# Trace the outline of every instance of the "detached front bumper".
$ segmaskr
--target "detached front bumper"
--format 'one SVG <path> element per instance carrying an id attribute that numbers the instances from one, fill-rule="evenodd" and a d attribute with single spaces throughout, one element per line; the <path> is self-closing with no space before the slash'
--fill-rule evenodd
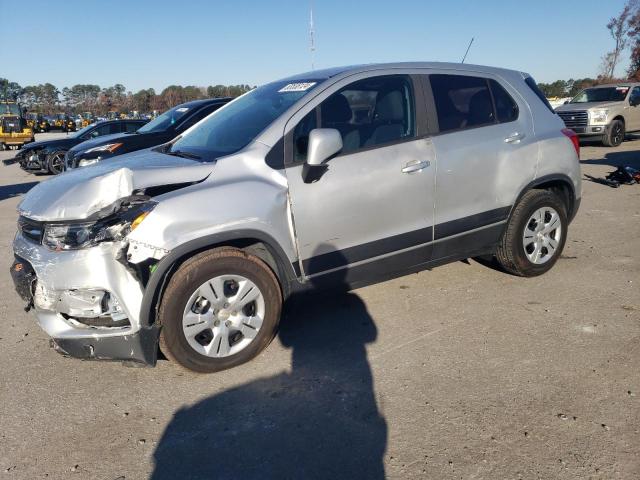
<path id="1" fill-rule="evenodd" d="M 46 155 L 37 153 L 27 152 L 23 155 L 16 156 L 14 160 L 18 162 L 20 166 L 23 170 L 35 173 L 42 172 L 48 172 L 47 162 L 46 159 Z"/>
<path id="2" fill-rule="evenodd" d="M 157 356 L 158 330 L 156 326 L 141 325 L 139 316 L 143 293 L 143 287 L 130 269 L 118 260 L 124 245 L 118 242 L 104 243 L 88 249 L 56 252 L 30 240 L 18 233 L 13 241 L 16 260 L 10 270 L 18 293 L 35 312 L 38 323 L 52 339 L 55 349 L 62 354 L 78 358 L 91 359 L 132 361 L 155 366 Z"/>

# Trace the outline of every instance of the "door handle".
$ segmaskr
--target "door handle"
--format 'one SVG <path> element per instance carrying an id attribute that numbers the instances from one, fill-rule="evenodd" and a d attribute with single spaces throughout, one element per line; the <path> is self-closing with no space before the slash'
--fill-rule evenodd
<path id="1" fill-rule="evenodd" d="M 408 174 L 420 171 L 430 166 L 430 161 L 419 161 L 415 160 L 407 163 L 402 169 L 402 173 L 408 173 Z"/>
<path id="2" fill-rule="evenodd" d="M 516 144 L 526 137 L 526 134 L 516 132 L 504 139 L 505 143 Z"/>

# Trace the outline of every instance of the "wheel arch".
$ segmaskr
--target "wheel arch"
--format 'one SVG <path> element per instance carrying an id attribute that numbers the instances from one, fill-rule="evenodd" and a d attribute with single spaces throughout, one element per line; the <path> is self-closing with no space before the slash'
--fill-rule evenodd
<path id="1" fill-rule="evenodd" d="M 205 236 L 188 242 L 175 248 L 157 264 L 146 285 L 141 303 L 140 320 L 141 326 L 145 327 L 155 323 L 158 308 L 167 284 L 171 277 L 184 262 L 198 253 L 215 248 L 226 247 L 238 248 L 254 255 L 265 261 L 274 272 L 280 284 L 285 299 L 292 290 L 300 275 L 298 264 L 290 261 L 285 252 L 275 239 L 263 232 L 255 230 L 239 230 Z"/>
<path id="2" fill-rule="evenodd" d="M 623 115 L 617 115 L 611 120 L 613 121 L 618 120 L 622 121 L 625 126 L 626 126 L 626 121 Z"/>
<path id="3" fill-rule="evenodd" d="M 546 190 L 550 190 L 557 194 L 563 201 L 567 209 L 567 216 L 571 222 L 577 212 L 578 203 L 573 182 L 567 175 L 559 174 L 553 174 L 540 177 L 531 182 L 521 191 L 513 205 L 509 217 L 510 219 L 516 206 L 527 192 L 533 189 Z"/>

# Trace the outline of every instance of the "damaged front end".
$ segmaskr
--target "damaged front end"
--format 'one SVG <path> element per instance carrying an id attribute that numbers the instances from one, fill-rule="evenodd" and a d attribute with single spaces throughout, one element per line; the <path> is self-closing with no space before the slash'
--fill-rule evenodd
<path id="1" fill-rule="evenodd" d="M 130 244 L 127 237 L 144 219 L 156 204 L 149 197 L 138 195 L 121 199 L 114 207 L 95 215 L 94 221 L 62 222 L 42 222 L 20 217 L 14 245 L 16 259 L 10 270 L 20 298 L 26 301 L 26 309 L 34 308 L 41 327 L 51 336 L 54 347 L 61 353 L 78 358 L 133 361 L 154 365 L 156 360 L 157 332 L 154 327 L 140 325 L 138 315 L 144 284 L 143 264 L 137 265 L 128 262 Z"/>
<path id="2" fill-rule="evenodd" d="M 131 168 L 118 168 L 100 174 L 96 166 L 85 174 L 66 174 L 39 185 L 26 195 L 19 207 L 18 231 L 14 241 L 15 260 L 11 272 L 17 292 L 26 303 L 26 310 L 34 309 L 39 324 L 51 338 L 53 347 L 62 354 L 83 359 L 115 360 L 154 365 L 157 358 L 158 326 L 141 324 L 140 311 L 146 283 L 156 263 L 170 252 L 161 248 L 132 240 L 129 236 L 156 207 L 157 202 L 147 193 L 147 189 L 169 184 L 157 170 L 147 166 L 144 176 L 136 176 Z M 163 168 L 167 178 L 176 179 L 175 169 Z M 189 172 L 197 179 L 204 178 L 200 167 Z"/>

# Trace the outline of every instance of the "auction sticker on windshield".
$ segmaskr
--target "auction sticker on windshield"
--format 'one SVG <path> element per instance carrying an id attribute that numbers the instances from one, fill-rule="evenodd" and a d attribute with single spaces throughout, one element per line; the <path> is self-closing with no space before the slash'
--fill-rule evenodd
<path id="1" fill-rule="evenodd" d="M 289 84 L 282 88 L 278 91 L 279 93 L 290 92 L 298 92 L 305 91 L 314 86 L 317 82 L 302 82 L 300 83 L 293 83 Z"/>

